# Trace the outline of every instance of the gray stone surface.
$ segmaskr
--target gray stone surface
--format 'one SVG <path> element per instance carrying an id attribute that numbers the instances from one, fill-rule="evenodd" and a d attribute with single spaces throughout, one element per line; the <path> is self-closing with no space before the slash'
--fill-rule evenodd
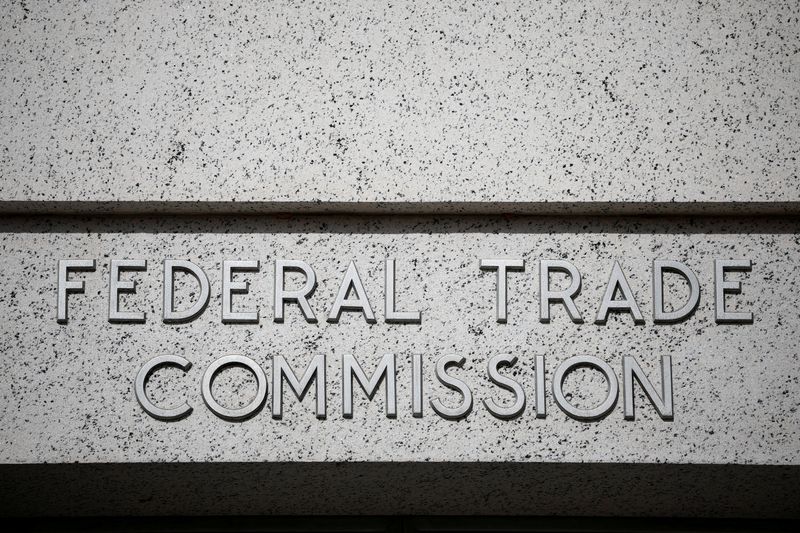
<path id="1" fill-rule="evenodd" d="M 666 219 L 433 217 L 334 217 L 76 218 L 6 218 L 2 223 L 0 353 L 5 354 L 0 386 L 0 462 L 18 464 L 52 462 L 109 463 L 145 462 L 470 461 L 537 463 L 650 463 L 793 465 L 800 463 L 797 280 L 800 252 L 797 222 L 760 219 Z M 623 421 L 621 401 L 607 418 L 597 423 L 577 422 L 559 411 L 548 393 L 548 417 L 539 421 L 533 416 L 533 355 L 546 355 L 548 383 L 556 364 L 571 355 L 596 353 L 621 374 L 621 356 L 634 355 L 651 375 L 660 354 L 674 358 L 675 421 L 662 421 L 638 391 L 636 421 Z M 297 368 L 317 352 L 328 354 L 329 419 L 315 419 L 312 394 L 299 403 L 288 396 L 284 419 L 273 420 L 266 409 L 248 421 L 234 424 L 217 418 L 203 405 L 198 386 L 206 365 L 230 352 L 249 355 L 269 371 L 273 354 L 283 354 Z M 463 354 L 469 362 L 459 374 L 473 387 L 476 408 L 467 419 L 456 422 L 441 419 L 426 405 L 424 418 L 412 418 L 410 406 L 410 353 L 424 353 L 426 397 L 457 401 L 433 378 L 434 360 L 445 353 Z M 696 271 L 703 286 L 701 304 L 691 319 L 675 326 L 652 324 L 649 264 L 656 258 L 682 259 Z M 212 283 L 212 301 L 203 316 L 185 326 L 161 323 L 161 262 L 164 257 L 189 258 L 205 268 Z M 358 390 L 353 419 L 341 418 L 341 355 L 352 352 L 370 370 L 385 351 L 398 355 L 398 417 L 386 419 L 381 390 L 370 403 Z M 555 306 L 552 324 L 538 322 L 537 259 L 570 258 L 584 273 L 583 291 L 577 302 L 588 323 L 575 325 Z M 316 268 L 320 284 L 311 302 L 321 322 L 306 324 L 296 306 L 288 306 L 286 322 L 275 325 L 269 305 L 273 262 L 276 257 L 305 259 Z M 180 353 L 196 364 L 183 379 L 176 370 L 157 373 L 149 388 L 154 399 L 168 404 L 187 398 L 196 410 L 187 419 L 169 424 L 152 419 L 137 404 L 131 387 L 136 372 L 147 359 L 163 353 Z M 752 325 L 721 325 L 713 321 L 713 258 L 750 258 L 754 265 L 741 296 L 730 299 L 756 314 Z M 224 259 L 261 259 L 262 272 L 250 275 L 251 295 L 238 297 L 242 304 L 261 308 L 259 325 L 223 325 L 220 320 L 220 262 Z M 125 299 L 127 307 L 147 310 L 146 324 L 110 324 L 106 321 L 108 258 L 141 258 L 149 260 L 148 272 L 135 274 L 140 292 Z M 509 401 L 510 396 L 489 383 L 484 370 L 489 356 L 506 352 L 521 356 L 513 375 L 524 384 L 530 401 L 524 416 L 507 422 L 491 417 L 480 400 Z M 591 323 L 614 259 L 620 260 L 648 321 L 635 327 L 629 315 L 613 316 L 605 327 Z M 369 326 L 358 313 L 347 313 L 337 325 L 324 321 L 349 259 L 356 260 L 379 321 Z M 55 323 L 56 260 L 68 257 L 97 258 L 98 272 L 84 274 L 88 293 L 71 297 L 69 324 Z M 494 275 L 478 271 L 479 257 L 525 257 L 528 270 L 510 275 L 509 323 L 497 324 L 494 319 Z M 423 311 L 421 325 L 385 324 L 382 307 L 382 260 L 386 256 L 398 259 L 399 305 Z M 216 392 L 227 406 L 246 399 L 254 387 L 244 372 L 232 370 L 220 378 Z M 576 373 L 566 384 L 576 403 L 588 405 L 602 397 L 603 382 L 590 373 Z"/>
<path id="2" fill-rule="evenodd" d="M 800 472 L 800 311 L 800 219 L 783 216 L 800 214 L 800 3 L 775 1 L 675 2 L 232 2 L 0 2 L 0 355 L 0 514 L 496 514 L 798 517 Z M 271 386 L 264 410 L 243 423 L 215 418 L 200 398 L 200 379 L 208 363 L 231 352 L 249 355 L 271 375 L 272 357 L 280 353 L 298 370 L 317 352 L 328 356 L 328 418 L 314 418 L 312 392 L 300 403 L 286 391 L 283 419 L 270 418 Z M 661 354 L 674 359 L 675 419 L 663 422 L 637 387 L 635 421 L 623 420 L 621 399 L 606 419 L 588 424 L 568 418 L 551 399 L 550 380 L 558 363 L 575 354 L 596 354 L 621 374 L 622 355 L 634 355 L 651 376 Z M 675 325 L 654 325 L 651 317 L 650 264 L 656 257 L 685 260 L 700 276 L 703 298 L 691 319 Z M 182 326 L 161 323 L 161 261 L 167 257 L 192 259 L 210 276 L 212 300 L 202 317 Z M 357 388 L 353 419 L 341 417 L 341 356 L 353 353 L 369 372 L 386 351 L 397 354 L 398 417 L 384 416 L 382 388 L 371 402 Z M 537 267 L 539 258 L 570 258 L 585 276 L 578 304 L 587 322 L 576 326 L 559 306 L 550 325 L 538 322 Z M 308 325 L 292 304 L 282 325 L 271 320 L 272 269 L 275 258 L 303 258 L 315 267 L 320 283 L 311 302 L 320 322 Z M 134 398 L 132 380 L 144 361 L 163 353 L 182 354 L 195 364 L 185 376 L 170 369 L 155 373 L 147 389 L 159 405 L 188 401 L 195 411 L 185 420 L 166 424 L 146 416 Z M 730 299 L 756 315 L 753 324 L 713 323 L 713 258 L 752 258 L 744 294 Z M 235 305 L 260 308 L 259 325 L 221 324 L 220 276 L 223 259 L 259 259 L 263 265 Z M 125 307 L 147 311 L 146 324 L 108 324 L 108 267 L 111 257 L 148 259 L 136 296 L 124 296 Z M 475 392 L 474 410 L 464 421 L 446 421 L 430 410 L 428 399 L 458 400 L 434 378 L 434 361 L 449 352 L 468 358 L 461 375 Z M 481 400 L 511 398 L 486 379 L 487 358 L 502 352 L 520 355 L 512 375 L 524 385 L 529 403 L 522 417 L 507 422 L 490 416 Z M 643 326 L 620 314 L 603 326 L 591 323 L 614 260 L 621 261 L 646 318 Z M 379 322 L 372 325 L 350 312 L 336 325 L 324 321 L 350 259 L 357 262 Z M 56 324 L 56 260 L 69 257 L 97 258 L 98 271 L 85 274 L 87 293 L 70 297 L 70 323 Z M 479 257 L 524 257 L 527 271 L 509 274 L 509 322 L 494 322 L 495 275 L 478 271 Z M 383 323 L 383 258 L 397 258 L 400 307 L 423 311 L 421 325 Z M 244 404 L 254 392 L 253 377 L 235 368 L 220 375 L 213 392 L 224 405 Z M 423 353 L 425 364 L 425 415 L 414 419 L 410 407 L 410 354 Z M 590 405 L 603 396 L 603 381 L 583 370 L 565 384 L 575 404 Z M 547 419 L 534 418 L 534 355 L 547 357 Z M 497 214 L 558 214 L 570 217 L 501 216 Z M 186 302 L 192 288 L 181 284 L 179 302 Z"/>
<path id="3" fill-rule="evenodd" d="M 773 208 L 796 211 L 800 196 L 797 155 L 800 149 L 799 9 L 797 2 L 728 1 L 720 3 L 696 2 L 391 2 L 159 2 L 4 2 L 0 14 L 0 120 L 0 208 L 6 211 L 59 210 L 200 210 L 195 202 L 213 202 L 221 210 L 415 210 L 455 209 L 451 203 L 464 203 L 460 210 L 551 211 L 597 204 L 586 211 L 642 211 L 677 206 L 684 211 L 708 205 L 722 211 Z"/>

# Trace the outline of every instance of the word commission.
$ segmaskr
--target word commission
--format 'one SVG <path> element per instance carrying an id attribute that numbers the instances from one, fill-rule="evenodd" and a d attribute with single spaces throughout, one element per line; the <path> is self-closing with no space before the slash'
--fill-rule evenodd
<path id="1" fill-rule="evenodd" d="M 562 362 L 555 370 L 552 380 L 552 395 L 559 408 L 576 420 L 591 421 L 606 417 L 618 401 L 619 383 L 614 371 L 605 361 L 593 356 L 574 356 Z M 201 395 L 208 408 L 218 417 L 232 421 L 244 420 L 256 414 L 264 404 L 268 390 L 267 377 L 261 366 L 252 359 L 241 355 L 228 355 L 218 359 L 208 366 L 201 380 Z M 386 416 L 394 419 L 397 414 L 396 359 L 394 354 L 384 354 L 370 376 L 352 355 L 343 355 L 341 368 L 342 390 L 342 413 L 344 418 L 353 418 L 354 380 L 371 400 L 381 385 L 385 384 Z M 301 377 L 290 367 L 283 356 L 275 355 L 272 359 L 272 415 L 276 420 L 283 417 L 283 387 L 285 382 L 301 402 L 315 382 L 316 416 L 321 419 L 327 418 L 327 397 L 326 358 L 325 354 L 314 356 Z M 623 381 L 624 415 L 626 420 L 634 420 L 634 378 L 638 381 L 660 417 L 665 420 L 673 419 L 672 366 L 670 356 L 661 357 L 661 387 L 659 392 L 633 357 L 625 356 L 623 360 Z M 458 405 L 449 406 L 437 398 L 429 401 L 434 412 L 445 419 L 456 420 L 466 417 L 473 410 L 473 394 L 469 384 L 447 371 L 455 367 L 462 368 L 466 360 L 462 355 L 444 355 L 436 363 L 436 378 L 446 387 L 460 394 Z M 256 380 L 257 392 L 252 401 L 244 407 L 233 409 L 221 406 L 211 392 L 212 382 L 222 369 L 232 365 L 243 366 L 253 374 Z M 136 376 L 134 389 L 138 402 L 151 417 L 166 421 L 178 420 L 190 415 L 193 408 L 186 402 L 177 407 L 163 408 L 156 405 L 149 399 L 145 389 L 146 381 L 157 368 L 174 365 L 188 372 L 192 365 L 186 358 L 172 355 L 154 357 L 142 367 Z M 514 394 L 514 401 L 506 406 L 488 398 L 483 401 L 485 407 L 497 419 L 512 419 L 521 415 L 526 407 L 526 391 L 520 383 L 500 372 L 501 368 L 514 366 L 519 358 L 511 355 L 496 355 L 489 360 L 487 370 L 490 382 Z M 606 381 L 606 396 L 600 404 L 591 408 L 573 406 L 562 389 L 568 373 L 579 367 L 589 367 L 599 372 Z M 411 405 L 413 417 L 423 417 L 423 359 L 421 354 L 412 354 Z M 545 357 L 537 354 L 534 358 L 535 388 L 535 412 L 537 418 L 546 418 L 545 381 Z"/>
<path id="2" fill-rule="evenodd" d="M 620 388 L 616 373 L 605 361 L 591 355 L 569 357 L 555 368 L 552 379 L 552 397 L 558 407 L 572 418 L 584 421 L 598 420 L 608 415 L 617 403 Z M 217 359 L 205 370 L 201 385 L 202 400 L 216 416 L 237 422 L 254 416 L 267 400 L 267 376 L 255 360 L 236 354 Z M 673 260 L 654 260 L 652 266 L 653 323 L 675 323 L 689 318 L 699 304 L 700 284 L 695 273 L 684 263 Z M 200 266 L 188 260 L 166 259 L 163 263 L 163 323 L 185 323 L 204 313 L 211 295 L 208 276 Z M 573 263 L 564 259 L 539 260 L 539 321 L 549 323 L 553 304 L 563 305 L 573 323 L 585 321 L 575 302 L 582 285 L 581 273 Z M 279 259 L 274 262 L 273 321 L 283 323 L 286 304 L 296 304 L 307 322 L 318 321 L 310 302 L 317 285 L 315 270 L 306 262 L 292 259 Z M 317 354 L 299 379 L 281 355 L 272 358 L 272 417 L 283 417 L 283 387 L 285 382 L 300 401 L 316 382 L 316 417 L 327 418 L 326 379 L 326 356 Z M 370 399 L 384 382 L 387 417 L 394 418 L 397 412 L 395 355 L 385 354 L 370 377 L 351 354 L 342 358 L 343 417 L 353 416 L 353 383 L 355 379 Z M 624 356 L 622 360 L 624 419 L 634 420 L 634 379 L 640 384 L 659 416 L 666 421 L 673 419 L 672 365 L 670 356 L 661 357 L 660 392 L 632 356 Z M 637 325 L 646 321 L 620 264 L 615 260 L 594 320 L 598 324 L 605 324 L 611 312 L 628 313 Z M 235 409 L 225 408 L 211 394 L 211 384 L 221 370 L 233 365 L 247 368 L 256 377 L 257 395 L 248 405 Z M 751 323 L 752 312 L 726 310 L 726 295 L 741 293 L 743 283 L 725 278 L 729 271 L 751 271 L 751 260 L 713 260 L 716 323 Z M 176 366 L 188 372 L 192 363 L 181 356 L 163 355 L 146 362 L 135 378 L 135 394 L 142 408 L 152 417 L 166 421 L 183 419 L 193 411 L 188 403 L 168 408 L 156 406 L 147 396 L 145 386 L 152 373 L 163 366 Z M 452 407 L 435 398 L 429 402 L 433 411 L 444 419 L 457 420 L 465 417 L 473 410 L 473 394 L 468 384 L 447 371 L 464 365 L 465 357 L 447 354 L 436 361 L 436 378 L 446 387 L 459 393 L 461 401 Z M 501 419 L 514 419 L 526 409 L 526 393 L 521 384 L 499 371 L 517 364 L 517 356 L 499 355 L 490 358 L 487 371 L 489 381 L 513 394 L 515 400 L 507 406 L 486 398 L 482 403 L 492 415 Z M 247 294 L 250 283 L 233 279 L 234 273 L 259 271 L 259 260 L 222 262 L 222 323 L 259 323 L 259 310 L 233 311 L 232 294 Z M 120 279 L 121 270 L 147 271 L 147 260 L 110 260 L 108 322 L 145 323 L 146 313 L 121 309 L 120 294 L 136 292 L 136 281 Z M 377 321 L 355 263 L 350 261 L 326 320 L 336 324 L 344 311 L 361 313 L 368 323 Z M 562 388 L 569 373 L 582 366 L 597 370 L 606 381 L 606 398 L 592 409 L 573 406 Z M 95 259 L 70 259 L 58 261 L 57 322 L 67 324 L 68 294 L 85 292 L 85 281 L 70 279 L 74 271 L 96 271 Z M 507 322 L 507 285 L 509 273 L 525 271 L 523 259 L 480 259 L 478 268 L 496 273 L 496 321 Z M 421 323 L 421 311 L 397 311 L 395 288 L 395 260 L 384 260 L 384 320 L 388 323 Z M 175 272 L 190 274 L 199 286 L 198 298 L 183 310 L 174 308 Z M 664 280 L 667 273 L 679 276 L 689 285 L 689 296 L 680 307 L 664 308 Z M 411 404 L 413 416 L 423 416 L 422 355 L 412 354 Z M 545 357 L 537 354 L 534 359 L 536 418 L 546 418 Z M 303 276 L 300 288 L 286 289 L 285 273 L 292 271 Z M 554 271 L 566 275 L 566 287 L 552 288 L 551 275 Z"/>

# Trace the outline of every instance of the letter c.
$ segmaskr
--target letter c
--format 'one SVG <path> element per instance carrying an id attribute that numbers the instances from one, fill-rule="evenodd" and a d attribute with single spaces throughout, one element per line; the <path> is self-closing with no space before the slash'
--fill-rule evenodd
<path id="1" fill-rule="evenodd" d="M 176 421 L 188 416 L 192 412 L 193 408 L 185 402 L 180 406 L 172 408 L 161 408 L 154 405 L 146 395 L 145 384 L 152 373 L 159 368 L 165 366 L 176 366 L 181 368 L 185 373 L 193 364 L 181 356 L 167 355 L 163 355 L 156 357 L 145 363 L 138 373 L 135 380 L 135 393 L 137 400 L 146 413 L 154 418 L 165 421 Z"/>

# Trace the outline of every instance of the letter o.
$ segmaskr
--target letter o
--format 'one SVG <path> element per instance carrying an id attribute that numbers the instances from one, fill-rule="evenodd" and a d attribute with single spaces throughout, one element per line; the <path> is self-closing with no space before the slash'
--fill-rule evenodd
<path id="1" fill-rule="evenodd" d="M 583 421 L 592 421 L 600 419 L 607 415 L 615 406 L 618 396 L 618 382 L 617 377 L 612 368 L 607 363 L 596 357 L 588 355 L 584 356 L 574 356 L 562 362 L 554 373 L 552 385 L 553 393 L 556 402 L 563 411 L 572 418 Z M 591 409 L 580 409 L 569 403 L 563 393 L 563 384 L 568 374 L 577 367 L 591 367 L 601 372 L 605 378 L 608 385 L 607 396 L 601 404 Z"/>
<path id="2" fill-rule="evenodd" d="M 242 421 L 256 414 L 264 404 L 267 393 L 267 382 L 265 374 L 260 366 L 254 361 L 246 356 L 236 355 L 230 355 L 219 358 L 207 368 L 202 381 L 201 391 L 203 399 L 209 409 L 220 418 L 231 421 Z M 257 384 L 257 391 L 254 400 L 246 406 L 236 409 L 225 408 L 214 399 L 211 389 L 212 382 L 217 373 L 227 366 L 242 366 L 250 370 L 256 378 Z"/>
<path id="3" fill-rule="evenodd" d="M 136 398 L 144 411 L 154 418 L 164 421 L 175 421 L 183 418 L 189 415 L 192 411 L 192 407 L 185 402 L 180 406 L 173 408 L 161 408 L 154 405 L 146 395 L 145 384 L 152 373 L 159 368 L 165 366 L 176 366 L 180 368 L 184 371 L 188 371 L 192 364 L 183 357 L 171 355 L 162 355 L 154 358 L 145 363 L 136 376 L 134 388 Z"/>

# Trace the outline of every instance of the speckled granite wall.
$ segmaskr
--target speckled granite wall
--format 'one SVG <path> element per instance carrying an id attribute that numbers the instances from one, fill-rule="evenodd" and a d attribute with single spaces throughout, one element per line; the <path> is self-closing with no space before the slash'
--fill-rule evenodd
<path id="1" fill-rule="evenodd" d="M 800 63 L 800 8 L 796 2 L 268 2 L 27 2 L 0 4 L 0 355 L 0 514 L 459 514 L 495 514 L 800 517 L 800 390 L 798 289 L 800 265 Z M 297 369 L 315 352 L 328 355 L 328 418 L 314 418 L 312 392 L 300 403 L 287 392 L 283 419 L 270 417 L 271 385 L 265 410 L 245 422 L 226 422 L 209 413 L 200 396 L 200 379 L 208 363 L 227 353 L 245 353 L 271 372 L 272 356 L 281 353 Z M 673 357 L 675 420 L 662 421 L 637 386 L 635 421 L 623 420 L 621 397 L 610 416 L 596 423 L 577 422 L 558 409 L 548 391 L 556 364 L 575 354 L 597 354 L 620 376 L 622 355 L 633 355 L 651 376 L 661 355 Z M 212 300 L 202 317 L 182 326 L 161 323 L 161 261 L 167 257 L 191 259 L 207 270 Z M 701 303 L 689 321 L 654 325 L 649 267 L 656 258 L 681 259 L 696 271 L 702 285 Z M 398 354 L 398 416 L 385 417 L 382 389 L 371 402 L 356 388 L 354 417 L 342 418 L 340 358 L 351 352 L 370 371 L 385 351 Z M 273 262 L 277 257 L 304 259 L 315 267 L 320 283 L 311 302 L 320 322 L 309 325 L 290 304 L 284 324 L 273 323 L 270 301 Z M 577 301 L 587 323 L 574 325 L 559 306 L 550 325 L 538 322 L 537 260 L 570 258 L 583 273 L 583 290 Z M 190 402 L 195 411 L 181 422 L 163 423 L 144 414 L 132 393 L 133 378 L 144 361 L 163 353 L 182 354 L 195 364 L 185 377 L 171 369 L 155 374 L 148 389 L 157 403 Z M 740 257 L 754 261 L 737 304 L 755 314 L 753 324 L 715 324 L 713 317 L 713 260 Z M 447 421 L 433 413 L 426 400 L 457 398 L 434 379 L 434 360 L 447 352 L 468 358 L 461 374 L 476 394 L 474 410 L 464 421 Z M 108 265 L 111 258 L 147 259 L 148 266 L 126 306 L 149 314 L 145 324 L 108 324 Z M 240 276 L 251 281 L 251 293 L 235 300 L 261 309 L 257 325 L 221 324 L 221 260 L 260 259 L 261 271 Z M 491 417 L 481 401 L 511 399 L 486 378 L 487 358 L 505 352 L 521 356 L 513 374 L 527 389 L 528 409 L 508 422 Z M 620 260 L 646 318 L 642 326 L 623 314 L 600 326 L 592 321 L 614 260 Z M 349 260 L 356 260 L 378 319 L 374 325 L 349 312 L 336 325 L 324 321 Z M 70 323 L 56 324 L 56 260 L 69 257 L 96 258 L 99 270 L 85 274 L 87 294 L 70 296 Z M 495 322 L 495 275 L 478 270 L 480 257 L 524 257 L 527 271 L 509 274 L 509 323 Z M 400 308 L 422 310 L 422 324 L 386 324 L 383 320 L 383 258 L 397 259 Z M 213 391 L 224 405 L 237 405 L 255 391 L 250 375 L 231 369 Z M 578 371 L 565 384 L 574 403 L 590 405 L 603 396 L 597 375 Z M 422 419 L 410 414 L 410 357 L 424 353 L 425 405 Z M 547 419 L 535 418 L 533 356 L 547 357 Z"/>
<path id="2" fill-rule="evenodd" d="M 350 209 L 377 207 L 409 210 L 405 203 L 429 202 L 428 210 L 454 209 L 452 201 L 473 209 L 506 202 L 505 210 L 548 210 L 562 203 L 587 208 L 600 201 L 611 211 L 643 203 L 689 203 L 700 209 L 719 203 L 769 204 L 797 212 L 799 197 L 800 114 L 798 52 L 800 7 L 794 1 L 504 2 L 232 2 L 8 2 L 0 11 L 0 119 L 0 196 L 5 210 L 77 209 L 74 205 L 42 202 L 149 201 L 151 209 L 188 201 L 219 201 L 226 210 Z"/>
<path id="3" fill-rule="evenodd" d="M 800 437 L 796 293 L 798 289 L 798 224 L 764 219 L 568 219 L 464 217 L 162 218 L 84 218 L 6 218 L 2 243 L 4 376 L 0 381 L 2 462 L 12 464 L 63 463 L 273 463 L 289 469 L 298 462 L 373 464 L 404 462 L 413 470 L 421 462 L 494 462 L 513 481 L 513 464 L 723 464 L 789 468 L 781 473 L 793 480 L 800 457 Z M 621 379 L 621 356 L 634 355 L 651 374 L 660 355 L 673 356 L 676 418 L 663 422 L 639 390 L 636 421 L 624 421 L 621 401 L 606 419 L 591 424 L 570 419 L 548 398 L 548 418 L 536 419 L 533 410 L 533 355 L 545 354 L 548 364 L 548 391 L 555 364 L 574 354 L 593 353 L 610 363 Z M 283 420 L 272 420 L 267 407 L 249 421 L 234 423 L 218 419 L 203 405 L 199 390 L 201 374 L 212 360 L 229 353 L 247 354 L 269 370 L 273 354 L 282 354 L 297 367 L 315 352 L 328 353 L 328 419 L 315 419 L 312 393 L 300 404 L 288 395 Z M 587 317 L 594 315 L 613 260 L 620 259 L 647 319 L 636 327 L 629 315 L 613 316 L 607 325 L 574 324 L 555 306 L 552 324 L 538 322 L 536 263 L 539 257 L 569 257 L 584 273 L 584 289 L 576 302 Z M 696 271 L 703 287 L 701 302 L 693 317 L 679 325 L 652 324 L 649 268 L 653 258 L 683 259 Z M 161 323 L 161 259 L 166 256 L 190 258 L 208 271 L 213 297 L 203 316 L 186 325 Z M 353 419 L 341 417 L 341 355 L 352 352 L 369 369 L 385 351 L 398 354 L 398 418 L 385 417 L 383 390 L 370 402 L 357 390 Z M 307 324 L 295 306 L 288 306 L 286 321 L 277 325 L 271 318 L 272 261 L 277 257 L 304 258 L 316 268 L 320 284 L 311 302 L 321 321 Z M 721 257 L 746 257 L 755 261 L 738 304 L 755 313 L 754 324 L 726 325 L 713 323 L 712 260 Z M 183 379 L 176 370 L 157 373 L 149 388 L 155 401 L 170 404 L 186 399 L 196 410 L 181 422 L 165 423 L 145 415 L 131 390 L 135 374 L 147 359 L 162 353 L 182 354 L 196 364 Z M 262 272 L 250 275 L 251 294 L 239 297 L 239 306 L 261 308 L 260 325 L 222 325 L 220 318 L 220 260 L 261 259 Z M 451 352 L 465 355 L 468 363 L 460 374 L 473 388 L 476 409 L 463 421 L 442 420 L 426 405 L 429 398 L 458 399 L 435 381 L 434 359 Z M 125 299 L 127 308 L 147 310 L 146 324 L 108 324 L 107 266 L 109 258 L 145 258 L 151 265 L 147 272 L 135 274 L 140 292 Z M 525 415 L 511 421 L 498 420 L 485 411 L 481 399 L 510 400 L 510 396 L 489 383 L 484 369 L 489 356 L 507 352 L 521 356 L 513 377 L 524 384 L 530 400 Z M 358 313 L 347 313 L 337 325 L 324 321 L 349 258 L 356 259 L 379 320 L 370 326 Z M 99 271 L 79 275 L 87 281 L 87 294 L 71 296 L 69 324 L 55 323 L 56 260 L 63 257 L 97 257 Z M 492 256 L 525 257 L 528 271 L 510 274 L 509 323 L 495 323 L 494 275 L 479 271 L 477 259 Z M 421 325 L 387 324 L 382 321 L 382 258 L 396 257 L 401 306 L 423 311 Z M 247 403 L 255 385 L 245 372 L 230 371 L 215 392 L 224 405 Z M 413 418 L 410 407 L 410 353 L 425 354 L 425 416 Z M 575 403 L 589 406 L 602 398 L 603 383 L 595 374 L 579 373 L 566 383 Z M 782 491 L 772 504 L 791 514 L 796 497 Z M 403 498 L 405 511 L 436 512 L 437 506 Z M 765 484 L 742 483 L 741 490 L 763 500 Z M 472 470 L 476 483 L 504 484 L 487 473 Z M 583 512 L 621 513 L 608 503 L 586 507 Z M 705 511 L 736 515 L 729 500 Z M 486 500 L 477 512 L 513 512 Z M 275 511 L 276 500 L 269 498 L 256 509 Z M 644 505 L 627 509 L 638 514 L 656 511 Z M 160 505 L 131 508 L 164 513 Z M 432 488 L 445 482 L 429 474 Z M 519 512 L 543 512 L 523 505 Z M 372 510 L 389 513 L 385 504 Z"/>
<path id="4" fill-rule="evenodd" d="M 2 460 L 7 462 L 256 461 L 328 460 L 634 462 L 788 464 L 800 463 L 800 396 L 797 341 L 800 253 L 797 224 L 750 221 L 607 221 L 479 218 L 280 219 L 124 219 L 9 221 L 2 236 L 3 304 L 6 313 L 1 349 L 8 356 L 2 383 Z M 663 422 L 642 395 L 635 422 L 622 420 L 622 401 L 606 420 L 589 424 L 571 420 L 548 398 L 548 418 L 538 421 L 533 410 L 533 355 L 546 355 L 548 384 L 557 363 L 581 353 L 598 354 L 621 374 L 621 356 L 635 355 L 658 384 L 657 357 L 673 356 L 676 420 Z M 299 405 L 287 394 L 285 418 L 274 421 L 267 411 L 244 423 L 222 422 L 203 405 L 198 386 L 206 366 L 224 354 L 245 353 L 270 370 L 272 355 L 283 354 L 298 370 L 317 352 L 328 354 L 328 420 L 315 419 L 312 393 Z M 423 418 L 411 417 L 410 353 L 424 353 L 426 398 L 442 397 L 455 404 L 459 396 L 441 387 L 434 376 L 434 361 L 446 353 L 462 354 L 469 360 L 461 374 L 475 390 L 475 412 L 462 422 L 445 421 L 426 406 Z M 654 258 L 682 259 L 696 271 L 703 287 L 701 304 L 691 319 L 677 325 L 652 324 L 650 266 Z M 190 258 L 207 270 L 211 283 L 212 301 L 202 316 L 185 325 L 162 324 L 161 260 L 165 257 Z M 357 390 L 353 420 L 341 418 L 341 356 L 352 353 L 369 369 L 387 351 L 398 355 L 398 417 L 386 418 L 382 390 L 371 403 Z M 569 257 L 583 272 L 583 289 L 576 301 L 588 322 L 573 325 L 562 306 L 553 305 L 550 325 L 538 321 L 538 258 Z M 307 324 L 296 305 L 287 304 L 284 324 L 272 322 L 271 294 L 274 258 L 303 258 L 316 268 L 319 285 L 311 301 L 320 322 Z M 151 390 L 159 403 L 175 404 L 185 397 L 196 411 L 185 420 L 168 424 L 148 417 L 138 405 L 131 389 L 136 372 L 149 358 L 166 353 L 182 354 L 196 365 L 182 380 L 178 370 L 157 375 Z M 713 314 L 713 258 L 751 258 L 755 263 L 742 296 L 728 299 L 755 314 L 754 324 L 715 324 Z M 529 392 L 529 407 L 521 418 L 506 422 L 491 417 L 479 400 L 509 401 L 512 397 L 487 381 L 487 358 L 507 351 L 521 357 L 513 373 Z M 259 259 L 263 271 L 239 276 L 251 282 L 251 293 L 236 300 L 239 309 L 261 308 L 260 324 L 221 324 L 220 276 L 222 259 Z M 141 258 L 149 260 L 149 271 L 124 275 L 140 282 L 137 295 L 124 297 L 126 309 L 147 311 L 146 324 L 108 324 L 108 258 Z M 613 315 L 606 326 L 592 323 L 614 260 L 620 260 L 648 321 L 637 327 L 629 314 Z M 368 325 L 359 312 L 345 313 L 337 325 L 325 321 L 349 259 L 355 259 L 379 321 Z M 75 275 L 87 280 L 87 294 L 70 296 L 70 323 L 56 323 L 56 261 L 64 257 L 98 258 L 98 272 Z M 478 270 L 479 257 L 525 257 L 528 271 L 509 274 L 509 320 L 505 325 L 495 322 L 495 275 Z M 422 324 L 385 324 L 382 306 L 384 256 L 397 258 L 399 306 L 422 311 Z M 595 373 L 586 373 L 597 382 L 568 381 L 568 388 L 587 406 L 600 402 L 604 383 Z M 252 397 L 254 383 L 228 388 L 231 403 Z"/>

